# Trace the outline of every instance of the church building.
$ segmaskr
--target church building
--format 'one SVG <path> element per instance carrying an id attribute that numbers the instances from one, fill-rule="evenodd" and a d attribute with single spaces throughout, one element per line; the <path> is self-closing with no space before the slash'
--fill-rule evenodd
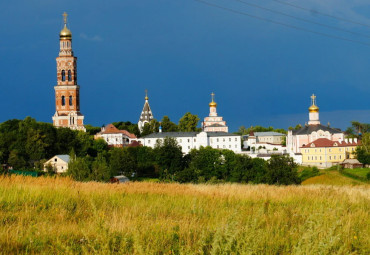
<path id="1" fill-rule="evenodd" d="M 202 127 L 203 131 L 208 132 L 228 132 L 228 126 L 226 125 L 226 121 L 223 120 L 223 117 L 217 115 L 217 104 L 218 103 L 214 102 L 214 98 L 215 94 L 213 93 L 211 94 L 212 98 L 212 102 L 209 103 L 210 111 L 209 117 L 205 117 L 203 122 L 202 123 Z"/>
<path id="2" fill-rule="evenodd" d="M 147 90 L 145 90 L 146 95 L 145 97 L 145 101 L 142 112 L 141 113 L 138 124 L 138 129 L 139 127 L 140 132 L 142 132 L 145 124 L 150 122 L 150 121 L 154 119 L 149 103 L 149 99 L 148 97 Z"/>
<path id="3" fill-rule="evenodd" d="M 86 131 L 83 123 L 84 117 L 80 111 L 79 86 L 77 83 L 77 57 L 74 56 L 72 49 L 72 33 L 67 27 L 67 14 L 64 12 L 64 26 L 60 33 L 60 48 L 59 55 L 56 59 L 57 65 L 57 84 L 55 87 L 54 85 L 55 93 L 56 111 L 53 117 L 53 125 L 56 127 L 67 127 L 74 130 Z"/>
<path id="4" fill-rule="evenodd" d="M 311 99 L 311 105 L 309 108 L 309 121 L 305 126 L 298 130 L 289 130 L 288 133 L 286 144 L 288 152 L 292 154 L 296 154 L 301 152 L 301 148 L 314 141 L 321 138 L 325 138 L 331 141 L 344 141 L 344 134 L 341 130 L 336 128 L 331 128 L 328 124 L 328 126 L 321 125 L 319 118 L 319 108 L 316 103 L 316 96 L 312 94 Z"/>

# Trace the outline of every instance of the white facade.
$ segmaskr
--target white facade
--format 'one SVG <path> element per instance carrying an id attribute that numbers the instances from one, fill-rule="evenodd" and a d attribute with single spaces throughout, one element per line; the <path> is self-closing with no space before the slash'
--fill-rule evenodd
<path id="1" fill-rule="evenodd" d="M 124 147 L 128 145 L 133 141 L 137 140 L 136 135 L 132 134 L 125 130 L 121 130 L 117 129 L 114 125 L 110 124 L 109 123 L 106 127 L 102 127 L 102 130 L 94 136 L 94 139 L 104 139 L 108 146 L 115 147 Z"/>
<path id="2" fill-rule="evenodd" d="M 204 147 L 209 146 L 215 149 L 228 149 L 233 151 L 236 153 L 241 153 L 241 137 L 238 135 L 222 132 L 184 132 L 164 132 L 162 133 L 156 133 L 137 139 L 142 145 L 154 148 L 158 139 L 162 139 L 162 140 L 166 137 L 171 137 L 175 138 L 182 149 L 182 152 L 185 154 L 189 153 L 193 149 L 198 149 L 202 146 Z"/>
<path id="3" fill-rule="evenodd" d="M 70 159 L 69 155 L 56 155 L 44 163 L 44 171 L 47 171 L 47 166 L 50 165 L 51 165 L 56 173 L 63 173 L 67 172 L 68 168 L 68 164 L 70 160 Z"/>

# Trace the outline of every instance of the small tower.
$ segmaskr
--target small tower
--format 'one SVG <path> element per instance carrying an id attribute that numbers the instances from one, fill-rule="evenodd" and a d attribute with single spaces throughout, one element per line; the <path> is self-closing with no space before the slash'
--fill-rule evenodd
<path id="1" fill-rule="evenodd" d="M 309 108 L 309 120 L 308 125 L 318 125 L 320 124 L 319 115 L 319 108 L 316 104 L 316 96 L 313 94 L 311 97 L 311 106 Z"/>
<path id="2" fill-rule="evenodd" d="M 210 113 L 208 117 L 205 117 L 203 122 L 202 125 L 203 131 L 208 132 L 228 132 L 228 127 L 222 117 L 217 115 L 217 104 L 214 100 L 215 93 L 211 93 L 212 99 L 212 100 L 209 104 L 210 109 Z"/>
<path id="3" fill-rule="evenodd" d="M 79 87 L 77 84 L 77 58 L 73 55 L 72 46 L 72 33 L 67 27 L 67 14 L 64 12 L 64 26 L 60 33 L 60 48 L 59 55 L 56 59 L 57 65 L 57 85 L 53 88 L 55 89 L 56 111 L 53 117 L 53 125 L 56 127 L 67 127 L 72 129 L 85 131 L 86 130 L 83 123 L 84 117 L 80 111 Z"/>
<path id="4" fill-rule="evenodd" d="M 145 95 L 146 93 L 145 100 L 145 101 L 143 109 L 140 116 L 138 124 L 138 129 L 139 127 L 140 132 L 142 132 L 143 128 L 146 123 L 148 123 L 154 118 L 149 104 L 149 100 L 147 90 L 145 90 Z"/>

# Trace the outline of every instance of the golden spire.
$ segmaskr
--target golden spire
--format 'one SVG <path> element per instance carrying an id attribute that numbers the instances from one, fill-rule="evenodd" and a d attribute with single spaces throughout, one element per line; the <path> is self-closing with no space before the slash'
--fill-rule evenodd
<path id="1" fill-rule="evenodd" d="M 319 110 L 319 108 L 316 104 L 316 96 L 313 94 L 312 93 L 311 100 L 311 106 L 309 108 L 309 112 L 318 112 Z"/>
<path id="2" fill-rule="evenodd" d="M 68 15 L 65 11 L 63 14 L 64 26 L 65 27 L 61 30 L 60 35 L 60 39 L 66 39 L 70 40 L 72 39 L 72 35 L 71 31 L 67 28 L 67 17 Z"/>
<path id="3" fill-rule="evenodd" d="M 217 103 L 215 101 L 214 103 L 214 98 L 215 94 L 212 92 L 211 94 L 212 98 L 212 102 L 209 103 L 209 106 L 212 107 L 217 107 Z"/>
<path id="4" fill-rule="evenodd" d="M 150 99 L 148 97 L 148 91 L 149 90 L 145 89 L 145 95 L 146 93 L 145 100 L 146 100 Z"/>

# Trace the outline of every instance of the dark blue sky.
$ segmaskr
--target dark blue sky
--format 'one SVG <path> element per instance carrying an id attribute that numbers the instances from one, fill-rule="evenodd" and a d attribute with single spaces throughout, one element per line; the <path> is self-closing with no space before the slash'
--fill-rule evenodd
<path id="1" fill-rule="evenodd" d="M 316 11 L 322 12 L 370 25 L 370 5 L 367 0 L 311 0 L 303 1 L 283 0 L 313 10 L 308 12 L 280 4 L 272 0 L 261 1 L 249 0 L 244 1 L 313 21 L 363 34 L 364 36 L 347 33 L 307 23 L 248 6 L 235 0 L 205 0 L 228 8 L 306 29 L 368 43 L 368 46 L 326 37 L 278 25 L 208 6 L 193 0 L 118 0 L 96 1 L 13 0 L 3 2 L 0 11 L 0 66 L 2 73 L 0 80 L 1 97 L 0 104 L 0 122 L 10 119 L 31 116 L 40 121 L 50 122 L 55 111 L 54 86 L 56 82 L 56 58 L 58 54 L 58 36 L 63 24 L 61 15 L 65 10 L 69 15 L 69 27 L 73 34 L 73 50 L 78 59 L 79 84 L 81 88 L 81 110 L 85 117 L 85 123 L 100 126 L 117 120 L 137 122 L 144 103 L 144 90 L 148 88 L 151 108 L 158 121 L 165 115 L 176 122 L 187 110 L 203 119 L 209 112 L 210 93 L 215 92 L 219 115 L 223 116 L 233 132 L 240 126 L 262 125 L 283 128 L 307 121 L 311 93 L 317 94 L 322 123 L 344 128 L 353 120 L 369 122 L 370 112 L 370 28 L 318 15 Z"/>

